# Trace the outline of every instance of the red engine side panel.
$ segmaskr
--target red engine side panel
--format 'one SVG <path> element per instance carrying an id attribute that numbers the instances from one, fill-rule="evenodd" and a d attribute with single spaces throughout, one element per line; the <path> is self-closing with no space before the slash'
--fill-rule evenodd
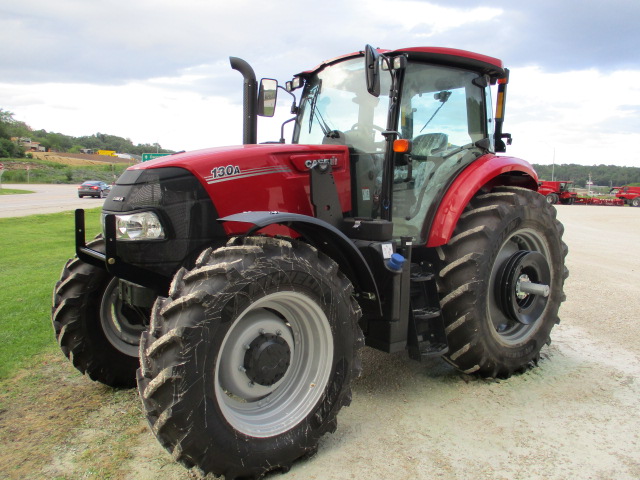
<path id="1" fill-rule="evenodd" d="M 347 146 L 333 145 L 296 145 L 266 144 L 215 148 L 168 156 L 131 167 L 135 169 L 170 167 L 179 167 L 187 169 L 199 179 L 207 191 L 221 217 L 248 211 L 277 211 L 295 213 L 313 216 L 313 207 L 310 201 L 309 167 L 318 162 L 330 162 L 343 212 L 351 210 L 349 155 Z M 239 226 L 227 221 L 224 228 L 231 234 L 245 230 L 247 225 Z"/>
<path id="2" fill-rule="evenodd" d="M 502 174 L 512 172 L 520 172 L 525 175 L 516 185 L 536 190 L 538 177 L 532 166 L 527 162 L 518 158 L 488 154 L 475 161 L 456 178 L 440 203 L 427 240 L 427 247 L 436 247 L 446 244 L 451 237 L 462 212 L 473 196 L 484 186 L 494 181 L 494 186 L 505 184 L 504 181 L 498 181 L 497 177 Z"/>

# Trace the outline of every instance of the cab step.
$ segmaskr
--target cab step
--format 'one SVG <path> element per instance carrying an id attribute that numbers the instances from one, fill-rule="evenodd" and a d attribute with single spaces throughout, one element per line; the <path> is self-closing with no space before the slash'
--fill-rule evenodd
<path id="1" fill-rule="evenodd" d="M 422 270 L 411 274 L 411 302 L 409 332 L 407 345 L 409 357 L 418 361 L 428 357 L 440 356 L 447 353 L 449 349 L 446 338 L 445 330 L 437 292 L 436 277 L 434 273 Z"/>

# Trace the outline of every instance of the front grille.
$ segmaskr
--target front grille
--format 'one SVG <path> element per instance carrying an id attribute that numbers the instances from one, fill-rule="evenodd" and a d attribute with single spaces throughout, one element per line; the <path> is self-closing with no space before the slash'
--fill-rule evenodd
<path id="1" fill-rule="evenodd" d="M 170 276 L 182 265 L 189 265 L 197 254 L 206 247 L 222 245 L 225 241 L 225 232 L 216 220 L 218 216 L 209 196 L 200 182 L 190 172 L 181 168 L 171 167 L 154 169 L 126 171 L 118 180 L 104 206 L 104 213 L 131 213 L 136 211 L 149 210 L 154 211 L 162 221 L 167 238 L 160 241 L 148 241 L 118 242 L 117 247 L 118 254 L 123 261 L 154 271 L 163 275 Z"/>
<path id="2" fill-rule="evenodd" d="M 141 185 L 136 185 L 132 186 L 129 196 L 127 204 L 131 209 L 153 206 L 159 206 L 162 202 L 162 190 L 159 181 L 152 183 L 145 183 Z"/>

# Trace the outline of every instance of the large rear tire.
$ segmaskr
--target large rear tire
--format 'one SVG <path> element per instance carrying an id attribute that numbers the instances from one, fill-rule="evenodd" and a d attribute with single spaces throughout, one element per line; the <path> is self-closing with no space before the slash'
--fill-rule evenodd
<path id="1" fill-rule="evenodd" d="M 138 352 L 140 335 L 149 323 L 149 312 L 126 305 L 118 298 L 118 280 L 105 270 L 83 262 L 76 257 L 67 262 L 55 287 L 53 296 L 52 321 L 56 337 L 63 352 L 78 370 L 92 379 L 113 387 L 121 387 L 130 388 L 136 386 L 136 371 L 139 365 Z M 88 244 L 93 250 L 104 251 L 104 239 L 99 239 Z"/>
<path id="2" fill-rule="evenodd" d="M 322 435 L 335 430 L 338 411 L 351 403 L 351 381 L 361 373 L 357 350 L 365 343 L 358 325 L 360 309 L 352 297 L 352 286 L 332 260 L 304 243 L 265 237 L 249 237 L 214 251 L 209 249 L 201 254 L 193 270 L 181 269 L 174 278 L 168 299 L 159 299 L 154 306 L 150 331 L 144 334 L 140 349 L 141 367 L 138 373 L 139 389 L 151 430 L 176 459 L 188 467 L 197 466 L 205 472 L 223 476 L 227 479 L 256 479 L 273 470 L 288 470 L 295 459 L 313 454 Z"/>
<path id="3" fill-rule="evenodd" d="M 550 342 L 550 330 L 559 322 L 558 309 L 564 298 L 563 285 L 568 273 L 563 263 L 568 250 L 562 241 L 563 227 L 556 219 L 556 211 L 541 194 L 528 190 L 512 187 L 503 187 L 491 193 L 475 196 L 461 217 L 449 243 L 438 250 L 441 262 L 440 279 L 441 303 L 450 350 L 445 358 L 463 372 L 487 377 L 506 378 L 537 363 L 541 348 Z"/>

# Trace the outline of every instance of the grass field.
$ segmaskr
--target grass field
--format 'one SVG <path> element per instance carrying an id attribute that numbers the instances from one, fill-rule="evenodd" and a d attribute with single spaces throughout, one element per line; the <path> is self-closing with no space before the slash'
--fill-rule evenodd
<path id="1" fill-rule="evenodd" d="M 74 255 L 74 211 L 56 214 L 0 219 L 0 272 L 2 272 L 0 294 L 0 380 L 6 378 L 18 369 L 29 366 L 34 356 L 57 349 L 50 318 L 52 290 L 66 260 Z M 99 222 L 100 208 L 86 211 L 88 238 L 91 233 L 100 231 Z"/>
<path id="2" fill-rule="evenodd" d="M 75 370 L 61 352 L 55 340 L 50 317 L 52 291 L 64 264 L 74 253 L 74 211 L 56 214 L 0 219 L 0 283 L 0 438 L 0 478 L 11 480 L 26 479 L 41 480 L 125 480 L 127 463 L 141 439 L 148 439 L 150 435 L 141 412 L 136 390 L 117 390 L 92 382 Z M 87 232 L 99 233 L 99 217 L 101 209 L 86 210 Z M 161 465 L 172 464 L 171 458 L 158 447 L 153 456 Z"/>
<path id="3" fill-rule="evenodd" d="M 95 180 L 101 180 L 110 183 L 116 180 L 129 165 L 125 163 L 87 162 L 72 165 L 54 161 L 32 158 L 34 159 L 3 159 L 5 170 L 2 178 L 3 184 L 20 183 L 76 183 L 91 178 Z"/>
<path id="4" fill-rule="evenodd" d="M 33 191 L 17 189 L 5 188 L 4 187 L 0 189 L 0 195 L 21 194 L 25 194 L 34 193 Z"/>

